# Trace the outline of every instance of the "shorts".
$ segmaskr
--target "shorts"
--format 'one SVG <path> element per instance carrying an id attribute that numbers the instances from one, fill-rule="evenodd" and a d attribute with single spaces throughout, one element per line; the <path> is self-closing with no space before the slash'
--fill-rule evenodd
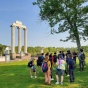
<path id="1" fill-rule="evenodd" d="M 31 68 L 33 72 L 36 72 L 36 70 L 34 66 L 31 67 Z"/>
<path id="2" fill-rule="evenodd" d="M 60 69 L 56 69 L 56 75 L 58 75 L 63 76 L 64 74 L 64 70 Z"/>

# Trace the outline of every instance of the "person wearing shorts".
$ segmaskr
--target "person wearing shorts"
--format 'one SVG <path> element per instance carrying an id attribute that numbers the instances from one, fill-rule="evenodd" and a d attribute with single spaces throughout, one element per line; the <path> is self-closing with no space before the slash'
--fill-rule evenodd
<path id="1" fill-rule="evenodd" d="M 33 78 L 32 71 L 34 73 L 34 77 L 37 78 L 36 74 L 36 70 L 34 62 L 34 60 L 30 60 L 29 63 L 30 63 L 28 67 L 30 68 L 30 77 Z M 30 64 L 31 64 L 31 65 L 30 66 Z"/>
<path id="2" fill-rule="evenodd" d="M 56 73 L 56 81 L 58 81 L 54 84 L 61 84 L 62 86 L 63 82 L 64 75 L 65 65 L 66 64 L 65 59 L 64 61 L 61 57 L 57 62 L 58 68 L 57 66 Z M 60 79 L 59 77 L 60 75 Z"/>

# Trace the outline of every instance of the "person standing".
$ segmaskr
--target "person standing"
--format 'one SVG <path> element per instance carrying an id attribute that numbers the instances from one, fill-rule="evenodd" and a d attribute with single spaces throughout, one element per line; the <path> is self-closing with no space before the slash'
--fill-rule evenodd
<path id="1" fill-rule="evenodd" d="M 44 71 L 45 79 L 45 83 L 49 85 L 51 84 L 51 62 L 49 60 L 49 55 L 47 53 L 45 56 L 44 62 L 46 62 L 48 66 L 48 69 L 45 73 Z"/>
<path id="2" fill-rule="evenodd" d="M 57 58 L 56 52 L 54 52 L 53 58 L 53 62 L 54 68 L 56 66 Z"/>
<path id="3" fill-rule="evenodd" d="M 57 66 L 56 73 L 56 81 L 58 81 L 54 84 L 61 84 L 62 85 L 63 84 L 64 76 L 65 64 L 65 60 L 63 58 L 59 58 L 57 62 L 58 68 Z M 58 77 L 59 75 L 60 77 L 61 78 Z M 59 81 L 59 79 L 60 79 L 60 80 Z"/>
<path id="4" fill-rule="evenodd" d="M 65 56 L 64 51 L 61 51 L 63 58 L 65 58 Z"/>
<path id="5" fill-rule="evenodd" d="M 84 69 L 85 59 L 85 55 L 82 48 L 81 50 L 80 48 L 80 52 L 78 56 L 79 59 L 80 71 L 83 71 Z"/>
<path id="6" fill-rule="evenodd" d="M 75 78 L 74 80 L 74 69 L 73 64 L 72 55 L 70 53 L 68 56 L 69 60 L 68 58 L 68 67 L 70 78 L 70 82 L 74 82 Z"/>
<path id="7" fill-rule="evenodd" d="M 38 56 L 37 62 L 37 66 L 41 67 L 44 59 L 44 53 L 40 53 L 42 54 Z"/>
<path id="8" fill-rule="evenodd" d="M 73 59 L 75 62 L 76 64 L 76 60 L 77 54 L 74 50 L 73 55 Z"/>
<path id="9" fill-rule="evenodd" d="M 53 57 L 51 52 L 49 56 L 49 60 L 51 63 L 51 80 L 54 80 L 52 76 L 52 63 L 53 65 L 52 59 Z"/>
<path id="10" fill-rule="evenodd" d="M 66 57 L 66 68 L 65 72 L 67 76 L 69 76 L 69 72 L 68 65 L 68 60 L 69 60 L 68 56 L 72 54 L 71 53 L 70 50 L 67 50 Z"/>
<path id="11" fill-rule="evenodd" d="M 59 51 L 58 58 L 59 59 L 60 58 L 64 58 L 62 54 L 62 51 Z"/>

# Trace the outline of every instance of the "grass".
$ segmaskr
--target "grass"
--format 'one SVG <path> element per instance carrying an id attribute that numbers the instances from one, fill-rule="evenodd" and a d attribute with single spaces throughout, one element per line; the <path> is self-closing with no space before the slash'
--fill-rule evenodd
<path id="1" fill-rule="evenodd" d="M 75 81 L 76 82 L 72 83 L 67 82 L 69 81 L 69 76 L 68 78 L 65 74 L 64 79 L 64 84 L 62 85 L 55 85 L 56 80 L 54 80 L 51 82 L 51 85 L 45 85 L 44 82 L 44 75 L 41 70 L 41 69 L 36 66 L 38 72 L 39 70 L 39 73 L 37 73 L 38 78 L 34 79 L 36 78 L 31 78 L 33 79 L 30 78 L 29 69 L 27 66 L 28 61 L 11 62 L 5 62 L 7 63 L 3 62 L 5 63 L 0 63 L 0 88 L 88 88 L 88 65 L 87 66 L 88 62 L 86 58 L 87 65 L 86 63 L 85 71 L 81 72 L 79 70 L 78 65 L 77 63 L 77 68 L 75 70 Z M 55 79 L 55 70 L 53 70 L 53 78 Z"/>

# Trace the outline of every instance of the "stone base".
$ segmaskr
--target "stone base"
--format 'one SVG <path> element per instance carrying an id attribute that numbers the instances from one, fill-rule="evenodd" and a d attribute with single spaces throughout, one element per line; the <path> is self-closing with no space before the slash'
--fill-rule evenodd
<path id="1" fill-rule="evenodd" d="M 5 55 L 5 59 L 6 63 L 8 61 L 10 61 L 10 55 Z"/>
<path id="2" fill-rule="evenodd" d="M 11 56 L 11 60 L 15 59 L 16 57 L 16 53 L 12 53 Z"/>

